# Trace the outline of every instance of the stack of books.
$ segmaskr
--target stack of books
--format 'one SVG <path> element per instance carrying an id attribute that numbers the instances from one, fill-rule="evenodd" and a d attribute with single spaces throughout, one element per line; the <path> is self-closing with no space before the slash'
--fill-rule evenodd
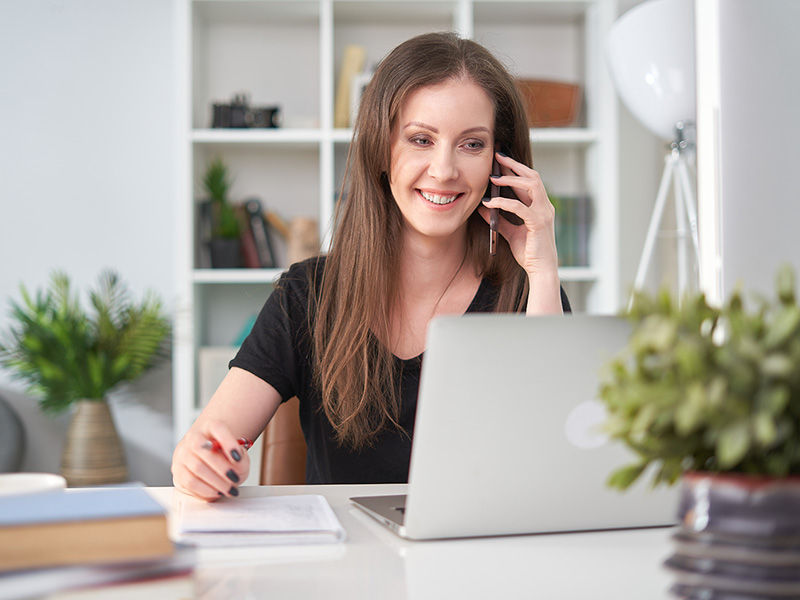
<path id="1" fill-rule="evenodd" d="M 166 510 L 140 487 L 120 487 L 65 490 L 0 498 L 0 586 L 7 597 L 27 596 L 48 593 L 55 590 L 183 574 L 191 571 L 194 562 L 191 550 L 174 545 L 168 535 Z"/>
<path id="2" fill-rule="evenodd" d="M 551 196 L 550 199 L 556 208 L 555 221 L 555 234 L 560 267 L 570 267 L 587 266 L 589 262 L 589 240 L 592 216 L 591 207 L 591 199 L 587 196 Z"/>

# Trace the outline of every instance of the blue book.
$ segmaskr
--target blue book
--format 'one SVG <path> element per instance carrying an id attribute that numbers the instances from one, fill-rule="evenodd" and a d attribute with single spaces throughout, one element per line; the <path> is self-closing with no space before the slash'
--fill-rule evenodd
<path id="1" fill-rule="evenodd" d="M 140 487 L 120 487 L 67 490 L 0 498 L 0 571 L 38 567 L 90 563 L 94 564 L 151 559 L 170 556 L 174 549 L 168 535 L 165 509 Z"/>

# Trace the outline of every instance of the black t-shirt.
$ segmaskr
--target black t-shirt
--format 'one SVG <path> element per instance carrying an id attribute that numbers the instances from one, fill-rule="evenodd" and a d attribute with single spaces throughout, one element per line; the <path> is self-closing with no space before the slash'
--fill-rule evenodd
<path id="1" fill-rule="evenodd" d="M 273 386 L 285 401 L 294 396 L 299 398 L 301 424 L 308 448 L 305 480 L 310 484 L 329 483 L 407 483 L 422 356 L 407 360 L 395 359 L 401 378 L 401 411 L 399 421 L 405 433 L 390 425 L 377 435 L 377 439 L 368 447 L 357 451 L 337 444 L 334 430 L 322 409 L 321 395 L 314 383 L 314 368 L 312 362 L 312 345 L 309 327 L 309 278 L 315 270 L 321 277 L 324 256 L 295 264 L 284 273 L 260 312 L 252 330 L 229 365 L 247 370 Z M 491 312 L 496 301 L 497 288 L 485 277 L 466 312 Z M 564 311 L 570 311 L 569 303 L 562 289 L 561 294 Z"/>

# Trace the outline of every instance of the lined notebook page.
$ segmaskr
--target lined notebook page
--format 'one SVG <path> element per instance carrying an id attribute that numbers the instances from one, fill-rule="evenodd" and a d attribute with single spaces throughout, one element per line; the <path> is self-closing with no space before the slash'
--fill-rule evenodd
<path id="1" fill-rule="evenodd" d="M 208 503 L 182 494 L 178 500 L 176 515 L 176 541 L 192 543 L 203 546 L 218 546 L 331 543 L 345 540 L 345 532 L 326 499 L 320 495 L 301 495 L 267 496 L 229 499 Z"/>

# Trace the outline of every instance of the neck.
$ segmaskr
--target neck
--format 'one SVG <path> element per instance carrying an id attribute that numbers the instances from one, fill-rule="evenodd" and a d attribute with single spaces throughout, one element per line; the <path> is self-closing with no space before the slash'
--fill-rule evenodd
<path id="1" fill-rule="evenodd" d="M 450 238 L 442 241 L 426 239 L 425 240 L 405 239 L 402 247 L 400 261 L 400 283 L 403 296 L 410 300 L 422 298 L 429 298 L 433 294 L 443 293 L 445 286 L 452 283 L 458 271 L 465 271 L 466 236 L 462 235 L 457 239 Z"/>

